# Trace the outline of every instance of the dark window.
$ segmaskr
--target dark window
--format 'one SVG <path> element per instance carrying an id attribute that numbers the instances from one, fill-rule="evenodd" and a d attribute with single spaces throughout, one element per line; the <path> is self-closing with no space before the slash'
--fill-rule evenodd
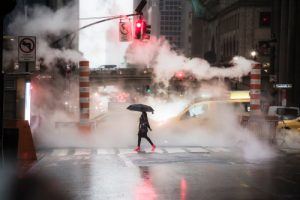
<path id="1" fill-rule="evenodd" d="M 259 18 L 259 26 L 262 27 L 270 27 L 271 23 L 271 13 L 269 12 L 261 12 Z"/>

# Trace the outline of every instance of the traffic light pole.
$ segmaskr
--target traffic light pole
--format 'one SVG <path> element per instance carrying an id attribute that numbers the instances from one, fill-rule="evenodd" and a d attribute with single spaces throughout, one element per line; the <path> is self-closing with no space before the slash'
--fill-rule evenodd
<path id="1" fill-rule="evenodd" d="M 141 1 L 137 7 L 136 6 L 135 12 L 137 13 L 125 15 L 121 15 L 104 19 L 90 24 L 84 26 L 73 32 L 67 34 L 61 38 L 55 41 L 51 44 L 51 46 L 55 46 L 56 45 L 62 40 L 84 29 L 89 27 L 103 22 L 112 20 L 116 19 L 120 19 L 124 17 L 128 17 L 135 16 L 139 15 L 139 16 L 143 15 L 142 11 L 146 4 L 147 4 L 147 0 L 141 0 Z"/>
<path id="2" fill-rule="evenodd" d="M 109 18 L 108 18 L 98 21 L 92 23 L 84 26 L 73 32 L 67 34 L 52 43 L 51 46 L 55 46 L 56 45 L 65 38 L 67 38 L 72 35 L 77 33 L 82 30 L 91 26 L 104 22 L 116 19 L 120 19 L 124 17 L 129 17 L 133 16 L 142 15 L 142 13 L 134 13 L 136 14 L 121 15 Z"/>

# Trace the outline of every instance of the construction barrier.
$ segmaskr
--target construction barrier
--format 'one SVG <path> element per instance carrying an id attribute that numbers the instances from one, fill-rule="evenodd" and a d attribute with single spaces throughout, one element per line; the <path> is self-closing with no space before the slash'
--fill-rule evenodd
<path id="1" fill-rule="evenodd" d="M 4 128 L 9 129 L 18 129 L 18 149 L 17 154 L 18 160 L 22 160 L 26 161 L 30 160 L 32 161 L 37 160 L 36 152 L 32 136 L 31 130 L 29 124 L 27 120 L 5 120 L 4 123 Z"/>

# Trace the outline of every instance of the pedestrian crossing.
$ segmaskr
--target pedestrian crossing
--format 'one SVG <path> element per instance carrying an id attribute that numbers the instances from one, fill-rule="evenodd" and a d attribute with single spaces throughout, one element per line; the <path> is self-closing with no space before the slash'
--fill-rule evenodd
<path id="1" fill-rule="evenodd" d="M 60 157 L 69 156 L 91 156 L 96 155 L 94 156 L 109 155 L 114 155 L 135 154 L 142 153 L 147 154 L 149 153 L 154 154 L 152 153 L 159 154 L 167 154 L 190 153 L 200 153 L 204 154 L 213 153 L 228 153 L 232 152 L 232 149 L 225 147 L 164 147 L 160 148 L 156 148 L 153 152 L 151 148 L 145 148 L 143 149 L 139 152 L 134 151 L 133 148 L 69 148 L 53 149 L 43 150 L 40 154 L 46 154 L 52 156 Z"/>

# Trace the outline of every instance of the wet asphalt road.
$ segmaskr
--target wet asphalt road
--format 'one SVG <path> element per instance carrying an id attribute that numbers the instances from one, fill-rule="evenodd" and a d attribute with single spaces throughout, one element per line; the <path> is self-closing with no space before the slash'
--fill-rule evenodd
<path id="1" fill-rule="evenodd" d="M 154 154 L 148 149 L 140 153 L 133 153 L 132 148 L 110 149 L 85 148 L 55 149 L 45 149 L 39 150 L 39 160 L 29 172 L 34 175 L 43 174 L 51 178 L 51 184 L 57 187 L 59 192 L 69 197 L 65 199 L 84 200 L 109 199 L 113 200 L 124 199 L 139 199 L 143 200 L 158 199 L 182 200 L 193 199 L 241 199 L 245 200 L 262 199 L 300 199 L 300 152 L 287 151 L 289 152 L 278 151 L 276 158 L 260 160 L 246 160 L 237 149 L 204 147 L 163 147 L 157 149 Z"/>

